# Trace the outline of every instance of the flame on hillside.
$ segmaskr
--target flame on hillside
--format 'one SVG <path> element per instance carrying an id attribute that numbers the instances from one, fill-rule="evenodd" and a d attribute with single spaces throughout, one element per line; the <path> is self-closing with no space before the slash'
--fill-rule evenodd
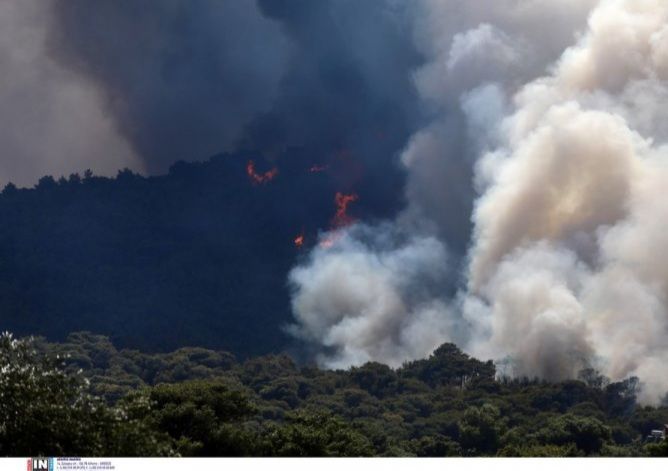
<path id="1" fill-rule="evenodd" d="M 258 173 L 255 168 L 255 164 L 253 160 L 249 160 L 246 167 L 247 174 L 250 180 L 254 185 L 265 184 L 272 180 L 276 177 L 278 173 L 278 168 L 274 167 L 269 170 L 262 173 Z"/>
<path id="2" fill-rule="evenodd" d="M 294 238 L 293 242 L 295 246 L 295 247 L 300 248 L 304 245 L 305 239 L 305 237 L 303 233 L 300 233 L 299 235 Z"/>
<path id="3" fill-rule="evenodd" d="M 360 199 L 356 193 L 346 194 L 337 191 L 335 197 L 336 212 L 331 222 L 331 227 L 333 230 L 325 234 L 321 239 L 318 244 L 320 248 L 328 249 L 334 246 L 338 240 L 342 237 L 343 233 L 340 229 L 354 223 L 355 219 L 350 216 L 347 211 L 350 204 Z"/>
<path id="4" fill-rule="evenodd" d="M 337 192 L 335 196 L 336 212 L 331 224 L 335 228 L 340 228 L 351 224 L 355 221 L 354 218 L 350 217 L 347 212 L 350 204 L 358 200 L 358 195 L 354 193 L 348 194 Z"/>

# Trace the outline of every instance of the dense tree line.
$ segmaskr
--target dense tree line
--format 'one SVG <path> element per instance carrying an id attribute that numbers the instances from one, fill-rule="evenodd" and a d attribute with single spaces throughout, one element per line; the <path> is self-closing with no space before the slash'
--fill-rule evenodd
<path id="1" fill-rule="evenodd" d="M 214 456 L 668 456 L 668 442 L 651 442 L 645 437 L 668 422 L 668 408 L 637 405 L 636 395 L 641 385 L 633 378 L 612 384 L 593 370 L 583 372 L 580 379 L 553 384 L 530 379 L 496 380 L 494 364 L 470 358 L 451 344 L 444 344 L 427 359 L 410 362 L 395 370 L 376 362 L 343 371 L 329 371 L 310 366 L 299 366 L 285 354 L 250 358 L 239 362 L 229 353 L 198 348 L 183 348 L 170 353 L 147 354 L 134 350 L 117 350 L 107 337 L 77 332 L 62 343 L 49 343 L 41 339 L 16 339 L 4 334 L 0 341 L 0 455 Z"/>
<path id="2" fill-rule="evenodd" d="M 334 200 L 336 191 L 352 191 L 330 170 L 313 173 L 308 169 L 325 158 L 299 149 L 289 149 L 270 162 L 255 153 L 221 154 L 205 162 L 176 163 L 165 176 L 143 177 L 126 170 L 111 179 L 88 173 L 61 178 L 43 177 L 33 189 L 18 188 L 9 183 L 0 194 L 0 309 L 3 313 L 2 327 L 19 335 L 47 335 L 53 340 L 62 340 L 72 331 L 89 330 L 110 335 L 116 344 L 145 351 L 170 350 L 186 345 L 199 345 L 232 351 L 241 356 L 263 354 L 283 349 L 288 342 L 281 327 L 291 321 L 287 272 L 316 240 L 318 230 L 327 229 L 336 210 Z M 388 217 L 398 205 L 374 197 L 373 189 L 354 188 L 361 196 L 351 209 L 354 217 Z M 258 172 L 278 167 L 276 179 L 265 184 L 255 184 L 247 178 L 246 163 L 253 158 Z M 302 232 L 305 237 L 303 248 L 294 247 L 293 239 Z"/>

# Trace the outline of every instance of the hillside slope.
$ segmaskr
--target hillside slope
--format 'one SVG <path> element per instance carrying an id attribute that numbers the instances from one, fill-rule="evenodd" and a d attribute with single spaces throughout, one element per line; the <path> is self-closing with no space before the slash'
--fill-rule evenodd
<path id="1" fill-rule="evenodd" d="M 391 215 L 400 202 L 373 198 L 374 184 L 368 178 L 355 181 L 338 178 L 346 172 L 337 172 L 336 160 L 323 165 L 304 151 L 292 149 L 268 162 L 251 153 L 221 154 L 204 163 L 176 163 L 165 176 L 145 178 L 123 170 L 115 179 L 75 175 L 67 179 L 43 178 L 34 189 L 18 189 L 9 184 L 0 195 L 0 329 L 23 334 L 40 334 L 57 341 L 73 331 L 85 329 L 110 336 L 119 346 L 165 351 L 187 345 L 221 348 L 243 355 L 264 353 L 285 347 L 287 340 L 281 329 L 290 319 L 287 272 L 317 239 L 318 231 L 328 228 L 335 212 L 335 192 L 356 192 L 360 196 L 349 209 L 353 217 L 383 217 Z M 271 181 L 260 178 L 275 168 L 278 172 Z M 247 164 L 253 158 L 255 175 L 248 175 Z M 298 248 L 293 240 L 303 233 L 305 242 Z"/>

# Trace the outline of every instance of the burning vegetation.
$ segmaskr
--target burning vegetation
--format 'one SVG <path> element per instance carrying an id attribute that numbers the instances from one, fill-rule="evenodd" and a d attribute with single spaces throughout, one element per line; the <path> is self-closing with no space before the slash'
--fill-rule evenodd
<path id="1" fill-rule="evenodd" d="M 247 174 L 252 184 L 255 185 L 265 184 L 271 181 L 278 175 L 278 170 L 275 166 L 263 173 L 259 173 L 256 171 L 255 164 L 253 160 L 249 160 L 246 167 Z"/>
<path id="2" fill-rule="evenodd" d="M 300 248 L 304 245 L 305 239 L 305 237 L 303 233 L 300 233 L 299 235 L 294 238 L 293 242 L 295 246 L 295 247 Z"/>
<path id="3" fill-rule="evenodd" d="M 358 200 L 358 195 L 354 193 L 348 194 L 337 192 L 335 196 L 336 213 L 332 221 L 332 226 L 335 228 L 340 228 L 351 224 L 355 221 L 354 218 L 350 217 L 347 212 L 350 204 Z"/>
<path id="4" fill-rule="evenodd" d="M 332 220 L 331 224 L 333 231 L 329 232 L 323 237 L 319 243 L 320 248 L 331 248 L 341 236 L 341 232 L 337 230 L 356 222 L 354 221 L 356 220 L 347 213 L 349 205 L 359 199 L 358 195 L 354 193 L 348 194 L 337 192 L 335 196 L 336 213 Z"/>

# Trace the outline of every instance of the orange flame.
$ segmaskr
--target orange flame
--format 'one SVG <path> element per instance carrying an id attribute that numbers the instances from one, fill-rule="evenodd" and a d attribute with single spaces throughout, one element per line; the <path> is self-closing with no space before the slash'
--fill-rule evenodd
<path id="1" fill-rule="evenodd" d="M 336 212 L 331 224 L 336 228 L 343 227 L 352 224 L 355 220 L 347 214 L 348 205 L 358 200 L 358 195 L 354 193 L 348 194 L 344 194 L 338 191 L 335 196 Z"/>
<path id="2" fill-rule="evenodd" d="M 270 181 L 274 179 L 278 173 L 278 169 L 275 167 L 261 174 L 257 173 L 255 169 L 255 164 L 253 160 L 249 160 L 246 167 L 247 174 L 249 178 L 254 185 L 265 184 Z"/>
<path id="3" fill-rule="evenodd" d="M 312 173 L 318 173 L 326 171 L 329 169 L 329 165 L 325 164 L 321 165 L 315 164 L 309 168 L 309 172 Z"/>
<path id="4" fill-rule="evenodd" d="M 343 232 L 335 229 L 340 229 L 355 222 L 354 218 L 350 217 L 347 213 L 348 206 L 359 199 L 358 195 L 354 193 L 348 194 L 337 192 L 335 195 L 336 213 L 332 221 L 332 228 L 336 230 L 327 233 L 319 242 L 319 247 L 326 249 L 333 247 L 338 240 L 342 237 Z"/>
<path id="5" fill-rule="evenodd" d="M 303 246 L 305 239 L 303 233 L 301 234 L 300 234 L 296 237 L 295 238 L 293 242 L 296 247 L 299 248 Z"/>

